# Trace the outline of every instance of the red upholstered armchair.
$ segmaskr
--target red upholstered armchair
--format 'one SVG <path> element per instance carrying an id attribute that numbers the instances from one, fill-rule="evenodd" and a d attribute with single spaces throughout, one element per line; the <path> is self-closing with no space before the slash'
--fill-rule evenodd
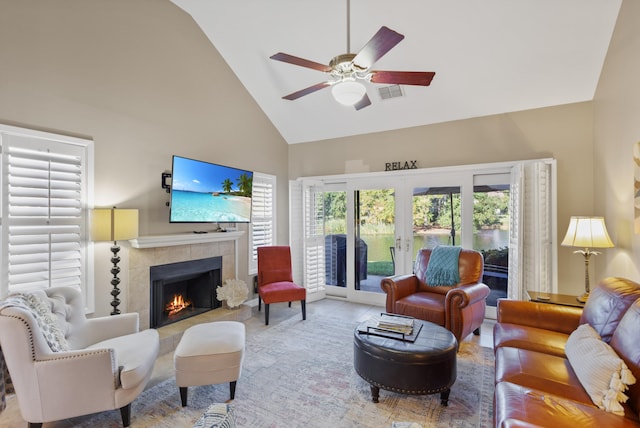
<path id="1" fill-rule="evenodd" d="M 264 299 L 265 307 L 265 325 L 269 325 L 269 308 L 271 303 L 288 302 L 291 308 L 291 301 L 301 301 L 302 315 L 302 319 L 306 321 L 306 289 L 294 283 L 292 277 L 291 258 L 290 247 L 286 246 L 264 246 L 257 248 L 258 270 L 258 284 L 259 312 L 261 309 L 261 303 Z"/>
<path id="2" fill-rule="evenodd" d="M 386 312 L 405 315 L 432 322 L 445 327 L 454 334 L 458 341 L 462 340 L 472 332 L 478 336 L 485 315 L 486 299 L 490 291 L 489 287 L 481 282 L 484 262 L 482 254 L 474 250 L 461 249 L 458 260 L 458 266 L 460 282 L 452 286 L 431 286 L 426 283 L 427 269 L 432 251 L 431 249 L 420 249 L 417 255 L 413 275 L 399 275 L 386 278 L 381 281 L 381 288 L 386 292 Z"/>

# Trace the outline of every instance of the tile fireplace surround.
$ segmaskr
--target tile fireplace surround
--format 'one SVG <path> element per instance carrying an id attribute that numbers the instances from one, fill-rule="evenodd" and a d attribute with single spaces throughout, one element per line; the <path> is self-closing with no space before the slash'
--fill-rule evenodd
<path id="1" fill-rule="evenodd" d="M 141 237 L 130 241 L 131 246 L 129 254 L 129 284 L 127 296 L 127 312 L 138 312 L 140 316 L 140 328 L 145 329 L 150 327 L 150 267 L 160 265 L 218 256 L 222 256 L 222 283 L 229 279 L 237 278 L 237 241 L 245 232 L 227 232 L 223 233 L 195 234 L 182 234 Z"/>

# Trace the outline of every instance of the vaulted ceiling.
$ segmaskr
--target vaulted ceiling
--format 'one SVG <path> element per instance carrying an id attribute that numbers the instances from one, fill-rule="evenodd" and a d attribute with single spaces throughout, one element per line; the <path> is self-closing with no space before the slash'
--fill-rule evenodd
<path id="1" fill-rule="evenodd" d="M 178 6 L 190 14 L 286 141 L 292 144 L 377 132 L 591 100 L 594 95 L 622 0 L 402 0 L 395 2 L 376 0 L 171 0 Z M 409 71 L 434 71 L 436 75 L 428 87 L 402 85 L 402 96 L 382 100 L 379 90 L 387 84 L 365 83 L 372 105 L 360 110 L 338 104 L 332 97 L 329 87 L 292 101 L 281 99 L 285 95 L 327 80 L 329 76 L 323 72 L 269 59 L 275 53 L 282 52 L 324 64 L 339 54 L 358 52 L 383 25 L 406 36 L 401 42 L 375 63 L 375 69 Z"/>

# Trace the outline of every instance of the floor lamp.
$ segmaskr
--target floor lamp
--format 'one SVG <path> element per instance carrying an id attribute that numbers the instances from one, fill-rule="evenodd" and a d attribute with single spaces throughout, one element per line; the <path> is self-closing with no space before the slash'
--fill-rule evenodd
<path id="1" fill-rule="evenodd" d="M 615 247 L 608 234 L 603 217 L 589 217 L 571 216 L 570 223 L 567 232 L 561 244 L 563 246 L 581 247 L 584 249 L 574 251 L 574 254 L 580 253 L 584 256 L 585 270 L 585 293 L 577 298 L 578 301 L 583 303 L 587 301 L 590 292 L 589 263 L 590 256 L 600 254 L 599 252 L 590 250 L 593 248 L 608 248 Z"/>
<path id="2" fill-rule="evenodd" d="M 113 308 L 111 315 L 116 315 L 121 312 L 118 308 L 120 301 L 118 297 L 120 293 L 118 286 L 120 282 L 118 275 L 120 271 L 118 264 L 121 261 L 118 255 L 120 248 L 116 241 L 133 239 L 138 237 L 138 209 L 118 209 L 114 207 L 109 209 L 94 209 L 92 212 L 92 239 L 95 241 L 114 241 L 111 250 L 112 254 L 111 261 L 113 265 L 110 272 L 113 276 L 111 282 L 113 287 L 111 294 L 113 298 L 111 304 Z"/>

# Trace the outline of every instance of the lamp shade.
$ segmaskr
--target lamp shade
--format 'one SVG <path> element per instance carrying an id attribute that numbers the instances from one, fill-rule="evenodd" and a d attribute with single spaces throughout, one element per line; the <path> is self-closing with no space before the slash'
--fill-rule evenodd
<path id="1" fill-rule="evenodd" d="M 608 248 L 615 247 L 608 234 L 603 217 L 591 217 L 571 216 L 570 223 L 568 229 L 561 245 L 586 248 Z"/>
<path id="2" fill-rule="evenodd" d="M 366 92 L 366 88 L 361 83 L 351 80 L 347 80 L 334 84 L 331 89 L 332 94 L 336 101 L 344 105 L 351 106 L 357 103 L 363 97 Z"/>
<path id="3" fill-rule="evenodd" d="M 92 239 L 95 241 L 113 241 L 133 239 L 138 237 L 138 209 L 122 209 L 112 208 L 110 209 L 94 209 L 92 212 Z"/>

